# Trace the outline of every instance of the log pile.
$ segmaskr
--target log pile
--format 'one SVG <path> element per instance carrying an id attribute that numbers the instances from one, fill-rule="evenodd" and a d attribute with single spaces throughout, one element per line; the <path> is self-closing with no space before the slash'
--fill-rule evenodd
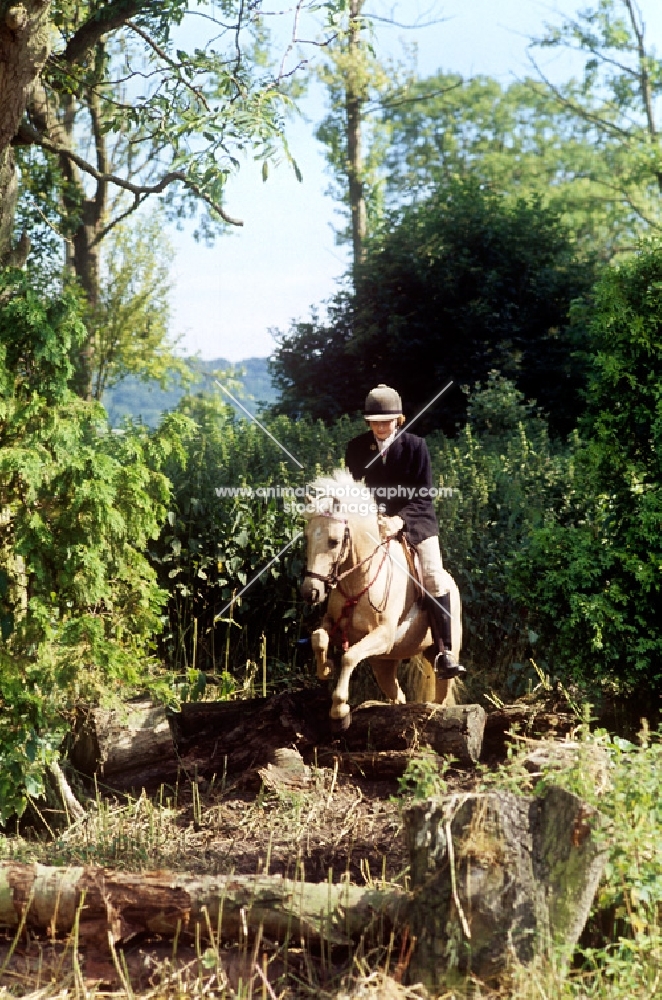
<path id="1" fill-rule="evenodd" d="M 268 766 L 276 749 L 289 747 L 298 750 L 308 764 L 316 759 L 356 774 L 366 769 L 375 777 L 392 778 L 402 774 L 412 754 L 426 745 L 443 757 L 452 756 L 461 767 L 472 767 L 480 757 L 486 712 L 478 705 L 444 707 L 432 704 L 391 705 L 369 701 L 353 711 L 351 727 L 340 734 L 334 731 L 328 716 L 330 698 L 322 688 L 283 693 L 266 699 L 184 704 L 177 714 L 145 703 L 129 706 L 125 713 L 92 711 L 71 756 L 73 765 L 84 775 L 96 775 L 104 788 L 122 792 L 148 790 L 175 783 L 178 772 L 210 779 L 214 775 L 231 777 Z"/>

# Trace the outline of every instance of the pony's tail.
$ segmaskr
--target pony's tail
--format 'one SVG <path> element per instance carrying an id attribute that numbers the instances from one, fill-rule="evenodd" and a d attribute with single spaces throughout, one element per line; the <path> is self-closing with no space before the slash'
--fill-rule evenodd
<path id="1" fill-rule="evenodd" d="M 400 683 L 408 702 L 431 702 L 451 706 L 458 704 L 461 693 L 461 683 L 456 680 L 445 680 L 437 678 L 431 664 L 423 654 L 419 653 L 412 657 L 400 668 Z"/>

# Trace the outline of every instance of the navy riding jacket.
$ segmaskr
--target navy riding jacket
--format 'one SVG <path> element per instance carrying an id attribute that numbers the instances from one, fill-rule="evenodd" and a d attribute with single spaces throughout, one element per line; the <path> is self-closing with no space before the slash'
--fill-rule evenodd
<path id="1" fill-rule="evenodd" d="M 356 481 L 363 481 L 374 493 L 375 502 L 384 506 L 384 513 L 390 516 L 398 515 L 403 519 L 407 536 L 412 544 L 417 545 L 426 538 L 438 535 L 438 524 L 429 490 L 432 486 L 430 455 L 424 439 L 408 432 L 402 432 L 381 456 L 372 430 L 349 441 L 345 455 L 345 464 Z"/>

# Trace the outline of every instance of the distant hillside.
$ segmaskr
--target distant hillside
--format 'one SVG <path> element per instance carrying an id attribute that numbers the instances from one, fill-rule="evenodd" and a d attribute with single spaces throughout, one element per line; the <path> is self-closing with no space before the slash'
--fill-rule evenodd
<path id="1" fill-rule="evenodd" d="M 178 385 L 165 390 L 153 382 L 145 383 L 134 377 L 127 377 L 118 385 L 104 394 L 103 400 L 112 426 L 118 426 L 126 416 L 141 420 L 151 427 L 156 426 L 162 412 L 175 408 L 185 391 Z M 265 405 L 269 405 L 276 401 L 278 395 L 269 375 L 267 358 L 249 358 L 233 364 L 225 359 L 202 360 L 193 358 L 188 361 L 193 371 L 210 373 L 215 371 L 233 369 L 237 374 L 242 370 L 246 373 L 235 377 L 243 384 L 243 395 L 237 398 L 253 413 Z M 201 377 L 190 391 L 198 391 L 203 388 L 221 393 L 209 378 Z"/>

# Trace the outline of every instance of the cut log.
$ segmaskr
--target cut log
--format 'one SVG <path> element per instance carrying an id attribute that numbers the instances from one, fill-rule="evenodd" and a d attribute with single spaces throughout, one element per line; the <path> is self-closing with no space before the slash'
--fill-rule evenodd
<path id="1" fill-rule="evenodd" d="M 578 719 L 569 713 L 549 711 L 537 704 L 515 703 L 490 712 L 486 719 L 482 755 L 483 760 L 491 762 L 500 761 L 506 758 L 508 745 L 512 741 L 509 734 L 511 730 L 523 736 L 538 738 L 552 738 L 569 734 L 578 726 Z"/>
<path id="2" fill-rule="evenodd" d="M 453 757 L 457 763 L 464 767 L 474 765 L 480 757 L 486 714 L 480 705 L 463 705 L 448 707 L 427 703 L 417 703 L 389 706 L 376 702 L 368 702 L 352 711 L 352 723 L 340 742 L 345 750 L 351 752 L 382 751 L 410 751 L 428 746 L 440 756 Z"/>
<path id="3" fill-rule="evenodd" d="M 460 794 L 413 806 L 406 815 L 405 832 L 410 850 L 413 897 L 409 912 L 410 927 L 417 940 L 410 973 L 432 987 L 449 986 L 454 973 L 463 978 L 470 974 L 491 985 L 501 985 L 515 962 L 525 965 L 554 947 L 558 958 L 568 960 L 586 921 L 605 861 L 605 845 L 593 834 L 600 815 L 575 796 L 559 788 L 550 788 L 542 799 L 520 798 L 508 793 Z"/>
<path id="4" fill-rule="evenodd" d="M 194 876 L 164 872 L 130 873 L 93 867 L 59 868 L 8 862 L 0 865 L 0 927 L 14 931 L 21 923 L 27 908 L 24 927 L 35 932 L 69 934 L 78 916 L 78 933 L 81 944 L 107 949 L 110 933 L 113 944 L 121 944 L 140 934 L 171 936 L 189 932 L 207 940 L 220 928 L 222 940 L 235 942 L 262 930 L 265 936 L 277 941 L 320 942 L 343 945 L 362 937 L 389 935 L 407 901 L 407 893 L 391 887 L 387 892 L 349 884 L 309 883 L 284 879 L 279 876 Z"/>
<path id="5" fill-rule="evenodd" d="M 103 785 L 118 791 L 127 791 L 133 788 L 156 788 L 162 784 L 173 784 L 177 778 L 179 763 L 165 706 L 144 701 L 127 704 L 118 709 L 92 709 L 80 729 L 71 756 L 72 764 L 84 775 L 91 777 L 96 774 Z"/>
<path id="6" fill-rule="evenodd" d="M 25 920 L 26 928 L 51 934 L 71 932 L 76 920 L 80 942 L 101 949 L 109 942 L 125 943 L 138 934 L 172 936 L 184 931 L 208 940 L 220 926 L 221 940 L 234 941 L 262 933 L 271 940 L 344 945 L 364 937 L 372 942 L 388 941 L 391 932 L 404 931 L 415 944 L 408 975 L 437 991 L 470 974 L 496 988 L 506 983 L 514 963 L 525 965 L 554 948 L 558 957 L 568 960 L 585 923 L 604 863 L 604 848 L 593 832 L 601 817 L 571 793 L 553 787 L 541 799 L 519 798 L 509 793 L 458 794 L 417 804 L 405 813 L 405 834 L 410 849 L 412 890 L 286 880 L 278 876 L 196 876 L 159 872 L 134 874 L 91 867 L 59 868 L 8 862 L 0 865 L 0 926 L 14 931 Z"/>
<path id="7" fill-rule="evenodd" d="M 91 714 L 91 724 L 74 749 L 73 762 L 83 774 L 95 774 L 95 759 L 104 785 L 119 790 L 152 788 L 171 783 L 176 779 L 178 767 L 191 776 L 236 775 L 249 770 L 263 768 L 272 762 L 275 749 L 290 747 L 298 750 L 309 764 L 319 748 L 332 748 L 336 754 L 410 752 L 428 744 L 438 755 L 454 757 L 461 766 L 472 766 L 480 755 L 485 713 L 480 706 L 443 707 L 432 704 L 391 705 L 379 702 L 367 703 L 353 710 L 351 727 L 340 735 L 333 730 L 328 716 L 330 701 L 326 690 L 318 688 L 280 694 L 267 699 L 233 702 L 207 702 L 182 705 L 181 711 L 173 714 L 146 704 L 128 706 L 126 715 L 97 711 Z M 387 757 L 385 778 L 393 776 Z"/>

